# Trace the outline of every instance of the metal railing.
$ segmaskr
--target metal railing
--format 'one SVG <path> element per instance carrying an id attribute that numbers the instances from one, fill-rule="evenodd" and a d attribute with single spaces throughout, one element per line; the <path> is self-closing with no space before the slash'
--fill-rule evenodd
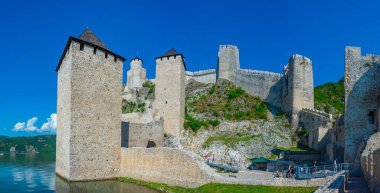
<path id="1" fill-rule="evenodd" d="M 296 166 L 296 178 L 299 179 L 322 178 L 321 177 L 331 176 L 339 172 L 344 170 L 347 171 L 351 168 L 351 164 L 349 163 L 341 163 L 339 164 L 335 164 L 318 166 L 306 167 L 300 166 Z"/>

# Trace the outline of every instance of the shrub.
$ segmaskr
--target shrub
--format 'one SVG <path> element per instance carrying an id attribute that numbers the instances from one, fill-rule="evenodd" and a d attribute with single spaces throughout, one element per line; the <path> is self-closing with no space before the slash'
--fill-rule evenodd
<path id="1" fill-rule="evenodd" d="M 150 81 L 145 81 L 147 82 L 144 82 L 142 86 L 145 87 L 149 88 L 148 95 L 154 93 L 155 89 L 155 85 Z"/>
<path id="2" fill-rule="evenodd" d="M 219 125 L 220 123 L 220 121 L 218 120 L 209 120 L 209 123 L 213 126 L 215 127 Z"/>
<path id="3" fill-rule="evenodd" d="M 215 90 L 215 85 L 211 87 L 209 91 L 210 96 L 211 95 L 214 94 Z"/>
<path id="4" fill-rule="evenodd" d="M 232 89 L 227 91 L 228 98 L 230 99 L 234 99 L 239 97 L 246 92 L 240 87 L 236 87 L 238 88 Z"/>

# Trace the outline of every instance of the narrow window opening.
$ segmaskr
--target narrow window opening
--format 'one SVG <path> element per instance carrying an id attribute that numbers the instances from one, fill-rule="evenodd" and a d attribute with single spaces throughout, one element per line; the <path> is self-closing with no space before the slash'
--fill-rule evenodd
<path id="1" fill-rule="evenodd" d="M 372 111 L 369 111 L 368 114 L 368 123 L 370 124 L 374 124 L 375 122 L 375 113 L 372 109 Z"/>
<path id="2" fill-rule="evenodd" d="M 105 58 L 108 58 L 108 53 L 106 51 L 105 56 Z"/>
<path id="3" fill-rule="evenodd" d="M 167 104 L 167 101 L 165 101 L 165 104 Z"/>
<path id="4" fill-rule="evenodd" d="M 84 44 L 82 42 L 80 45 L 80 50 L 84 50 Z"/>
<path id="5" fill-rule="evenodd" d="M 96 54 L 97 50 L 95 47 L 93 50 L 93 54 Z"/>
<path id="6" fill-rule="evenodd" d="M 114 57 L 114 62 L 117 62 L 117 57 Z"/>

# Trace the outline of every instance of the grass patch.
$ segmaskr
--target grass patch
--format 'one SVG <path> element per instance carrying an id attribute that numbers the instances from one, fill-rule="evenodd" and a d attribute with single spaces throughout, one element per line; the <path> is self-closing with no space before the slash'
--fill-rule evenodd
<path id="1" fill-rule="evenodd" d="M 280 147 L 276 147 L 272 150 L 272 154 L 276 155 L 280 155 L 283 152 L 292 152 L 309 151 L 316 151 L 306 146 L 293 146 L 295 147 L 286 148 Z"/>
<path id="2" fill-rule="evenodd" d="M 186 188 L 175 186 L 170 186 L 163 184 L 150 182 L 146 182 L 128 178 L 123 177 L 118 179 L 121 181 L 124 181 L 141 185 L 149 187 L 156 190 L 160 192 L 169 193 L 271 193 L 275 192 L 282 193 L 311 193 L 315 191 L 318 187 L 290 187 L 274 186 L 252 185 L 229 184 L 225 184 L 213 183 L 206 184 L 197 188 Z"/>
<path id="3" fill-rule="evenodd" d="M 249 141 L 249 140 L 261 137 L 261 134 L 259 134 L 257 135 L 239 136 L 224 135 L 220 136 L 213 136 L 208 138 L 203 145 L 203 147 L 209 147 L 211 144 L 212 143 L 216 141 L 221 141 L 221 142 L 229 147 L 232 147 L 234 143 Z"/>

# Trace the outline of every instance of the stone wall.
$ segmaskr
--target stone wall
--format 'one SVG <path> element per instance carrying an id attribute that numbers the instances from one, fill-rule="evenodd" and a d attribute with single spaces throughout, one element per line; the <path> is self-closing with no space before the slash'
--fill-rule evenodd
<path id="1" fill-rule="evenodd" d="M 156 69 L 155 92 L 155 104 L 154 109 L 156 109 L 159 115 L 163 117 L 164 121 L 164 128 L 165 132 L 174 136 L 177 137 L 181 134 L 180 133 L 183 128 L 185 109 L 185 68 L 183 58 L 181 54 L 173 56 L 168 56 L 156 58 Z"/>
<path id="2" fill-rule="evenodd" d="M 333 126 L 333 122 L 332 115 L 319 111 L 312 109 L 303 109 L 300 113 L 300 117 L 299 119 L 301 128 L 302 127 L 308 130 L 309 134 L 308 145 L 309 147 L 323 152 L 326 153 L 326 146 L 330 141 L 329 131 Z"/>
<path id="3" fill-rule="evenodd" d="M 194 153 L 176 148 L 136 148 L 122 148 L 121 153 L 121 165 L 120 176 L 124 177 L 128 177 L 140 180 L 162 183 L 174 186 L 193 187 L 197 187 L 207 183 L 215 182 L 216 183 L 239 184 L 261 185 L 280 186 L 295 186 L 310 187 L 321 186 L 331 181 L 335 176 L 329 176 L 324 178 L 320 178 L 304 180 L 300 180 L 281 178 L 275 178 L 265 179 L 241 177 L 238 173 L 236 178 L 227 177 L 229 175 L 220 175 L 210 168 L 200 156 Z"/>
<path id="4" fill-rule="evenodd" d="M 259 97 L 264 100 L 264 101 L 273 105 L 280 108 L 282 100 L 281 99 L 282 91 L 283 87 L 282 82 L 282 74 L 274 73 L 270 72 L 253 70 L 245 69 L 238 69 L 235 73 L 235 75 L 233 79 L 233 83 L 241 87 L 246 91 L 251 94 Z"/>
<path id="5" fill-rule="evenodd" d="M 58 100 L 57 104 L 58 114 L 57 145 L 57 156 L 56 172 L 61 176 L 71 181 L 103 179 L 116 177 L 120 167 L 120 142 L 121 114 L 121 97 L 123 61 L 110 53 L 106 56 L 105 52 L 88 45 L 72 40 L 58 72 Z"/>
<path id="6" fill-rule="evenodd" d="M 380 87 L 380 56 L 370 55 L 361 56 L 361 48 L 357 47 L 346 47 L 345 52 L 345 74 L 344 78 L 345 94 L 345 111 L 344 116 L 345 140 L 345 162 L 354 163 L 354 173 L 360 173 L 360 151 L 359 144 L 362 144 L 363 139 L 367 138 L 377 130 L 379 123 L 379 115 Z"/>
<path id="7" fill-rule="evenodd" d="M 325 184 L 316 190 L 314 193 L 345 193 L 346 176 L 345 170 L 334 175 L 334 177 L 329 181 Z"/>
<path id="8" fill-rule="evenodd" d="M 214 181 L 214 173 L 212 169 L 208 167 L 199 155 L 194 154 L 194 153 L 174 148 L 122 148 L 121 155 L 121 166 L 120 175 L 140 180 L 163 183 L 174 186 L 195 187 Z"/>
<path id="9" fill-rule="evenodd" d="M 361 167 L 363 175 L 365 179 L 366 180 L 370 190 L 374 193 L 380 193 L 380 132 L 376 132 L 378 133 L 373 134 L 368 140 L 365 148 L 362 154 L 361 159 Z"/>
<path id="10" fill-rule="evenodd" d="M 149 141 L 152 145 L 152 141 L 156 147 L 163 147 L 164 131 L 163 124 L 163 120 L 158 120 L 160 121 L 155 121 L 148 123 L 122 122 L 121 133 L 121 146 L 124 147 L 147 147 Z"/>
<path id="11" fill-rule="evenodd" d="M 215 69 L 210 69 L 206 70 L 198 71 L 194 72 L 186 71 L 186 86 L 190 79 L 206 84 L 213 83 L 217 82 L 216 81 L 216 73 Z"/>

